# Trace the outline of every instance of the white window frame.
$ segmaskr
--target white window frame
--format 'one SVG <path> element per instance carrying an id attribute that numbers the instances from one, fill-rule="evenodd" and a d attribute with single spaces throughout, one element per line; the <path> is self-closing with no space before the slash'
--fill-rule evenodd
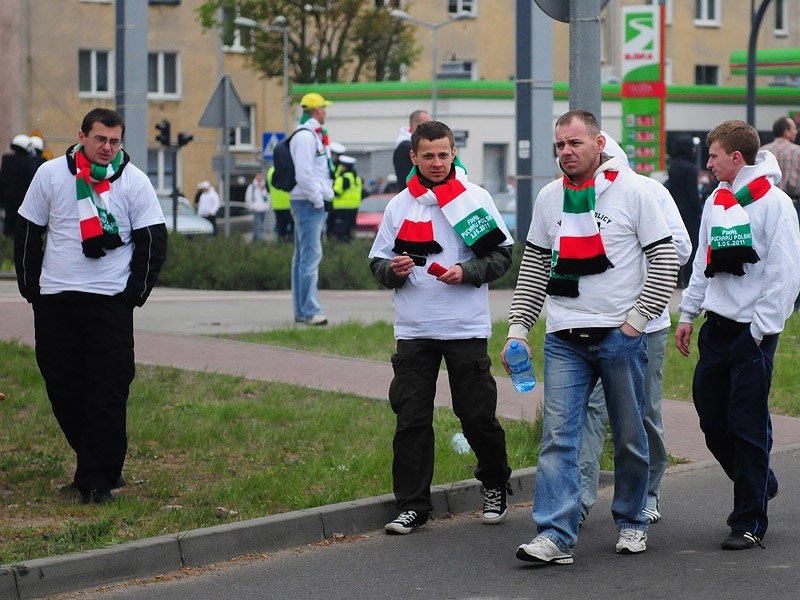
<path id="1" fill-rule="evenodd" d="M 115 93 L 114 53 L 110 50 L 79 48 L 78 67 L 78 96 L 81 98 L 113 98 Z M 80 90 L 80 58 L 81 52 L 90 52 L 90 90 Z M 100 52 L 107 56 L 107 70 L 106 77 L 109 89 L 104 91 L 97 89 L 97 82 L 98 78 L 97 67 L 97 57 Z"/>
<path id="2" fill-rule="evenodd" d="M 250 133 L 250 140 L 243 139 L 243 132 L 241 127 L 235 127 L 234 142 L 230 147 L 230 151 L 245 151 L 250 152 L 261 148 L 256 148 L 256 124 L 255 120 L 256 114 L 256 106 L 251 104 L 245 104 L 244 107 L 248 114 L 250 123 L 249 127 Z"/>
<path id="3" fill-rule="evenodd" d="M 467 14 L 474 16 L 478 16 L 478 0 L 448 0 L 448 15 Z M 454 11 L 450 9 L 450 2 L 455 2 L 456 6 L 456 10 Z"/>
<path id="4" fill-rule="evenodd" d="M 243 40 L 243 31 L 241 27 L 234 24 L 233 21 L 241 14 L 238 6 L 233 9 L 231 22 L 233 29 L 233 43 L 229 45 L 223 45 L 222 48 L 223 52 L 240 54 L 250 52 L 251 50 L 245 43 L 249 44 L 249 40 Z M 223 20 L 227 11 L 227 10 L 223 8 Z M 247 28 L 247 36 L 249 39 L 249 28 Z"/>
<path id="5" fill-rule="evenodd" d="M 172 188 L 168 187 L 167 178 L 167 169 L 171 167 L 171 157 L 162 145 L 157 148 L 148 148 L 148 175 L 151 179 L 154 188 L 157 194 L 162 197 L 168 196 L 172 193 Z M 150 170 L 150 153 L 156 153 L 156 172 Z M 172 174 L 172 181 L 176 181 L 175 174 Z"/>
<path id="6" fill-rule="evenodd" d="M 721 0 L 701 0 L 701 14 L 697 15 L 695 11 L 694 20 L 694 25 L 698 27 L 720 27 L 722 23 L 722 17 L 721 13 L 722 9 L 722 4 Z M 710 19 L 709 15 L 709 7 L 713 6 L 715 17 Z"/>
<path id="7" fill-rule="evenodd" d="M 152 51 L 148 53 L 148 69 L 151 56 L 156 56 L 157 81 L 156 84 L 157 89 L 154 91 L 148 91 L 147 96 L 148 100 L 175 100 L 180 99 L 182 94 L 181 85 L 181 56 L 179 52 L 165 51 Z M 167 92 L 164 90 L 165 86 L 165 55 L 175 55 L 175 92 Z M 148 72 L 148 89 L 150 76 Z"/>
<path id="8" fill-rule="evenodd" d="M 785 37 L 789 35 L 788 26 L 788 2 L 785 0 L 775 0 L 774 7 L 775 11 L 774 30 L 774 35 L 781 37 Z M 779 28 L 780 22 L 781 21 L 783 26 Z"/>
<path id="9" fill-rule="evenodd" d="M 695 70 L 699 67 L 708 68 L 716 68 L 716 81 L 711 83 L 706 83 L 700 84 L 695 81 L 695 85 L 720 85 L 721 75 L 721 70 L 719 65 L 709 64 L 695 64 Z"/>
<path id="10" fill-rule="evenodd" d="M 375 0 L 375 7 L 378 9 L 384 8 L 388 9 L 392 9 L 396 8 L 402 10 L 406 10 L 406 0 Z"/>

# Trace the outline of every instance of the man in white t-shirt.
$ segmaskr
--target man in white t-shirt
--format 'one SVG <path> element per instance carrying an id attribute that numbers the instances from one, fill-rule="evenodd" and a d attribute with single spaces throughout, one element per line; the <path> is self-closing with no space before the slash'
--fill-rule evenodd
<path id="1" fill-rule="evenodd" d="M 488 300 L 488 283 L 502 276 L 510 268 L 512 238 L 487 191 L 466 180 L 466 171 L 456 157 L 452 130 L 442 122 L 430 121 L 420 124 L 411 137 L 413 166 L 407 187 L 389 202 L 370 253 L 372 273 L 380 283 L 394 291 L 396 353 L 392 358 L 394 377 L 389 390 L 389 401 L 397 419 L 393 447 L 393 487 L 399 516 L 384 527 L 388 534 L 407 534 L 425 525 L 432 507 L 430 489 L 434 466 L 434 440 L 433 417 L 436 382 L 443 357 L 446 363 L 454 412 L 460 420 L 464 434 L 479 461 L 474 476 L 484 484 L 483 523 L 497 524 L 507 517 L 508 467 L 504 432 L 496 417 L 497 392 L 486 345 L 492 331 Z"/>
<path id="2" fill-rule="evenodd" d="M 560 116 L 555 125 L 556 152 L 564 177 L 545 186 L 537 197 L 509 317 L 508 345 L 513 339 L 527 346 L 527 335 L 539 317 L 546 299 L 547 323 L 545 341 L 543 436 L 537 468 L 533 515 L 538 535 L 529 543 L 518 546 L 516 556 L 521 560 L 543 564 L 571 564 L 578 534 L 581 485 L 579 459 L 587 402 L 598 378 L 603 382 L 615 448 L 615 486 L 612 512 L 619 534 L 616 553 L 631 554 L 646 551 L 648 520 L 643 513 L 648 487 L 648 447 L 643 421 L 647 338 L 643 333 L 649 321 L 660 317 L 676 284 L 678 260 L 669 229 L 653 196 L 620 159 L 604 154 L 605 140 L 592 113 L 575 109 Z"/>
<path id="3" fill-rule="evenodd" d="M 21 206 L 15 234 L 15 262 L 19 291 L 33 306 L 36 341 L 36 357 L 56 419 L 77 457 L 77 466 L 71 487 L 79 490 L 85 503 L 105 503 L 115 500 L 110 490 L 123 484 L 122 471 L 127 449 L 126 405 L 134 370 L 133 308 L 144 304 L 155 284 L 166 255 L 167 231 L 158 199 L 147 175 L 130 162 L 130 156 L 120 148 L 125 129 L 123 118 L 111 109 L 95 108 L 84 117 L 78 137 L 79 143 L 69 148 L 65 156 L 44 163 L 37 172 Z"/>

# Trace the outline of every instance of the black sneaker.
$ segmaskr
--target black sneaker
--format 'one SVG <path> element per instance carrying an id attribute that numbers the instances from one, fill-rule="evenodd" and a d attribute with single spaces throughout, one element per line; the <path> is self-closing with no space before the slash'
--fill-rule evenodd
<path id="1" fill-rule="evenodd" d="M 83 494 L 82 501 L 83 504 L 103 504 L 112 503 L 116 500 L 110 490 L 97 488 L 89 491 L 87 494 Z"/>
<path id="2" fill-rule="evenodd" d="M 737 530 L 733 530 L 723 541 L 721 545 L 722 549 L 729 550 L 743 550 L 752 548 L 757 545 L 763 548 L 760 542 L 760 538 L 751 533 Z"/>
<path id="3" fill-rule="evenodd" d="M 401 512 L 392 522 L 386 524 L 384 528 L 385 532 L 389 534 L 407 534 L 424 526 L 429 518 L 427 514 L 412 510 Z"/>
<path id="4" fill-rule="evenodd" d="M 507 485 L 495 488 L 484 488 L 484 498 L 482 518 L 483 523 L 488 524 L 499 524 L 506 520 L 508 514 L 507 503 L 507 494 L 513 494 Z"/>

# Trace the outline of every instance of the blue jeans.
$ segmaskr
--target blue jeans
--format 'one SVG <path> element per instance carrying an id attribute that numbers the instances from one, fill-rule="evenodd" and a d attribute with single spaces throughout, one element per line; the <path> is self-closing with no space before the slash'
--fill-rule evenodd
<path id="1" fill-rule="evenodd" d="M 668 463 L 662 416 L 662 387 L 664 356 L 670 328 L 665 329 L 647 334 L 647 355 L 648 359 L 645 375 L 645 406 L 644 425 L 648 441 L 650 466 L 648 491 L 646 505 L 647 509 L 658 510 L 660 494 L 660 483 Z M 606 433 L 607 410 L 602 386 L 597 384 L 589 399 L 580 457 L 581 485 L 581 509 L 583 517 L 587 516 L 596 500 L 600 470 L 600 461 Z"/>
<path id="2" fill-rule="evenodd" d="M 306 200 L 291 200 L 291 211 L 294 222 L 294 251 L 292 263 L 292 290 L 294 313 L 295 319 L 304 321 L 323 312 L 318 296 L 318 268 L 323 255 L 321 238 L 326 215 L 323 207 L 315 208 L 311 202 Z"/>
<path id="3" fill-rule="evenodd" d="M 264 225 L 266 213 L 264 212 L 253 212 L 254 223 L 253 240 L 264 240 Z"/>
<path id="4" fill-rule="evenodd" d="M 612 512 L 617 528 L 647 529 L 648 521 L 642 514 L 646 499 L 649 469 L 647 440 L 643 424 L 644 400 L 644 373 L 647 361 L 647 336 L 628 337 L 618 328 L 612 328 L 604 340 L 597 344 L 581 345 L 563 340 L 551 333 L 545 336 L 544 399 L 542 447 L 537 466 L 533 513 L 539 534 L 548 537 L 564 551 L 576 545 L 581 507 L 579 457 L 588 398 L 599 377 L 602 382 L 606 396 L 615 448 L 615 484 Z"/>

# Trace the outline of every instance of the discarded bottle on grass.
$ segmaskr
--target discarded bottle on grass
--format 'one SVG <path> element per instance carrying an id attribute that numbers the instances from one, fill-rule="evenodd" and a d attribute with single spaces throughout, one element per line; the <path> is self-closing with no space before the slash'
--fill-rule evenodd
<path id="1" fill-rule="evenodd" d="M 469 453 L 472 450 L 468 442 L 463 433 L 459 432 L 452 437 L 451 444 L 456 453 L 462 455 Z"/>
<path id="2" fill-rule="evenodd" d="M 532 365 L 526 347 L 516 341 L 511 341 L 505 352 L 505 358 L 511 372 L 511 379 L 517 391 L 522 392 L 529 392 L 536 386 L 536 380 Z"/>

